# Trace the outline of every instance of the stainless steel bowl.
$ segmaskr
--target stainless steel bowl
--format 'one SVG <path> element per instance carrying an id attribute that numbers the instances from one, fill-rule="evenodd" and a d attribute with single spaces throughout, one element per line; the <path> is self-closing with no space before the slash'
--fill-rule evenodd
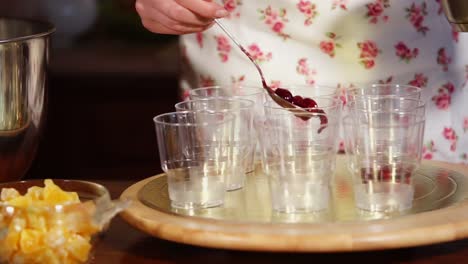
<path id="1" fill-rule="evenodd" d="M 0 17 L 0 182 L 20 179 L 28 169 L 33 161 L 41 134 L 46 112 L 46 94 L 45 85 L 48 60 L 50 36 L 56 29 L 50 23 Z"/>
<path id="2" fill-rule="evenodd" d="M 468 32 L 468 1 L 464 0 L 442 0 L 443 10 L 447 18 L 450 23 L 457 31 L 462 32 Z"/>

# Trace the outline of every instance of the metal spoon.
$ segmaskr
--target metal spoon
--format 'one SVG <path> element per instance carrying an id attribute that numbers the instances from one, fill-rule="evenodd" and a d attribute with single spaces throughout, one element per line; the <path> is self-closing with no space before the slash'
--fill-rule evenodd
<path id="1" fill-rule="evenodd" d="M 249 53 L 226 28 L 219 20 L 215 19 L 214 20 L 215 22 L 225 33 L 240 49 L 250 60 L 255 66 L 260 75 L 262 83 L 263 88 L 267 91 L 270 97 L 279 105 L 284 108 L 288 108 L 291 111 L 300 113 L 304 114 L 307 113 L 306 111 L 301 108 L 300 108 L 286 100 L 276 94 L 272 88 L 268 86 L 266 82 L 264 77 L 263 72 L 259 66 Z"/>

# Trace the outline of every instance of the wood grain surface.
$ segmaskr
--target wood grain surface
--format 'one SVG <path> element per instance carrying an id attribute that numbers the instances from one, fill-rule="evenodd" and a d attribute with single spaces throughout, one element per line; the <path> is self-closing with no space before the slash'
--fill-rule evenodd
<path id="1" fill-rule="evenodd" d="M 381 220 L 350 222 L 298 224 L 228 222 L 214 219 L 190 217 L 167 213 L 150 208 L 138 201 L 137 196 L 138 191 L 147 183 L 159 175 L 143 180 L 131 186 L 122 193 L 121 198 L 134 200 L 131 207 L 121 215 L 124 219 L 133 226 L 155 237 L 186 244 L 215 248 L 257 251 L 286 252 L 343 252 L 376 250 L 418 246 L 453 241 L 468 237 L 468 202 L 463 202 L 451 207 L 387 220 Z M 454 170 L 468 177 L 468 170 L 466 166 L 425 160 L 424 164 Z"/>

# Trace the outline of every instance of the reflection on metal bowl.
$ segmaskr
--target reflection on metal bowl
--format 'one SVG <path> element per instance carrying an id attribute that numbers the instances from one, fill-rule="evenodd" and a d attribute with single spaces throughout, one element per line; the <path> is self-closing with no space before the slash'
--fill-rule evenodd
<path id="1" fill-rule="evenodd" d="M 45 84 L 48 59 L 50 36 L 55 30 L 54 26 L 49 23 L 0 17 L 0 182 L 20 179 L 29 168 L 34 158 L 45 118 L 46 108 L 46 91 Z"/>
<path id="2" fill-rule="evenodd" d="M 448 20 L 455 30 L 462 32 L 468 32 L 468 1 L 464 0 L 442 0 L 443 10 Z"/>

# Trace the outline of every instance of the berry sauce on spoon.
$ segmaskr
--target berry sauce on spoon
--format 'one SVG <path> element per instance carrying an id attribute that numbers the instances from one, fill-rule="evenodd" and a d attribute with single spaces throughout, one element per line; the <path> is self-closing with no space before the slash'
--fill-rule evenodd
<path id="1" fill-rule="evenodd" d="M 264 77 L 263 72 L 255 60 L 251 55 L 222 24 L 221 22 L 216 19 L 214 19 L 215 22 L 226 34 L 240 49 L 249 59 L 255 66 L 260 75 L 263 88 L 267 91 L 271 98 L 282 107 L 290 109 L 291 111 L 298 112 L 296 116 L 304 120 L 310 119 L 310 116 L 304 116 L 304 111 L 312 113 L 316 113 L 323 114 L 319 116 L 321 126 L 317 133 L 321 133 L 328 123 L 328 120 L 326 116 L 324 111 L 318 107 L 317 103 L 313 99 L 305 97 L 305 98 L 298 95 L 294 96 L 292 94 L 289 90 L 282 88 L 278 88 L 274 90 L 267 84 Z"/>

